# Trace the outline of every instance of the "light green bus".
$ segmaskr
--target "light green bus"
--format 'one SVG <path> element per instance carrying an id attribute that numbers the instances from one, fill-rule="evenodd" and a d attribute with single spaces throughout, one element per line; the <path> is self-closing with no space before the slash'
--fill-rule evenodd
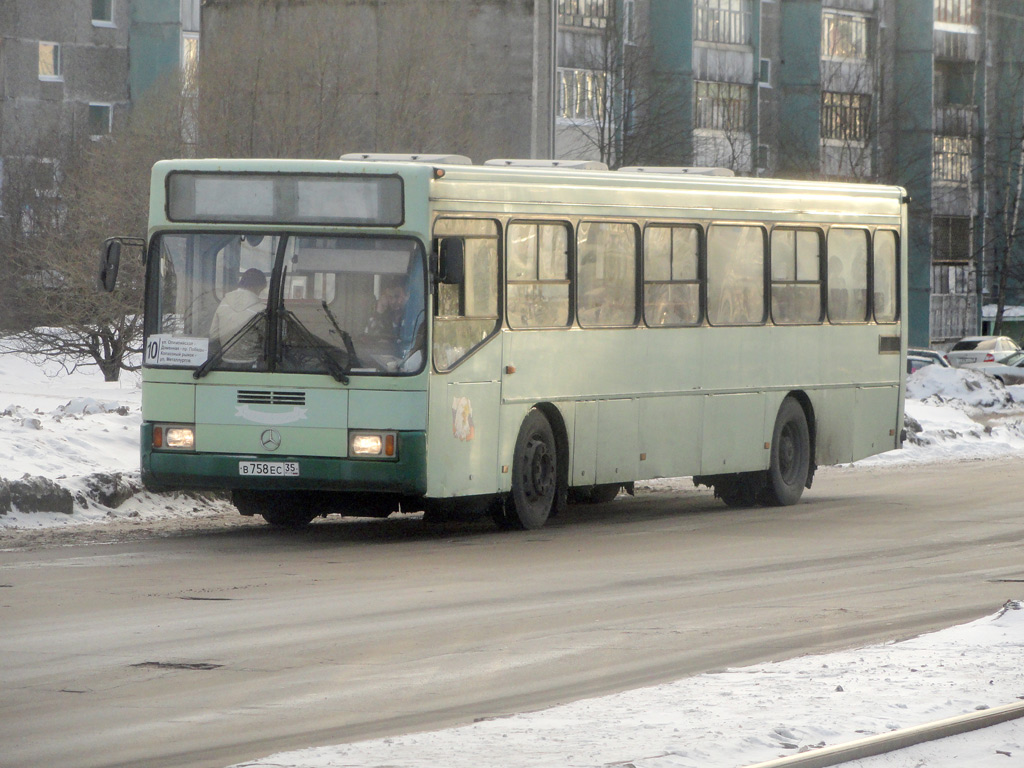
<path id="1" fill-rule="evenodd" d="M 229 489 L 240 512 L 280 526 L 299 527 L 322 515 L 378 516 L 424 509 L 427 519 L 489 513 L 502 528 L 537 528 L 569 503 L 600 503 L 646 479 L 692 476 L 730 506 L 794 504 L 819 466 L 851 461 L 900 447 L 904 399 L 907 201 L 903 188 L 745 178 L 653 168 L 611 171 L 586 164 L 491 162 L 480 166 L 452 156 L 347 156 L 339 160 L 180 160 L 159 162 L 153 169 L 146 265 L 141 476 L 150 489 Z M 116 246 L 106 249 L 106 287 L 116 279 Z"/>

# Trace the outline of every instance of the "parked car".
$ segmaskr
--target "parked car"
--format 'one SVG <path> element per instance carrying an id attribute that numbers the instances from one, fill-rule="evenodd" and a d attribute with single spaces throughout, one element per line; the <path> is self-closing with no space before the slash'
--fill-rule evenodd
<path id="1" fill-rule="evenodd" d="M 1014 353 L 1021 351 L 1020 346 L 1011 338 L 1004 336 L 970 336 L 962 339 L 954 344 L 952 348 L 947 354 L 948 361 L 955 367 L 976 363 L 990 363 L 1001 362 Z"/>
<path id="2" fill-rule="evenodd" d="M 951 366 L 943 353 L 928 349 L 911 348 L 907 350 L 907 373 L 910 374 L 928 365 L 934 365 L 947 368 Z"/>
<path id="3" fill-rule="evenodd" d="M 982 372 L 999 380 L 1007 385 L 1024 383 L 1024 350 L 1013 354 L 999 362 L 985 362 L 968 364 L 963 367 Z"/>

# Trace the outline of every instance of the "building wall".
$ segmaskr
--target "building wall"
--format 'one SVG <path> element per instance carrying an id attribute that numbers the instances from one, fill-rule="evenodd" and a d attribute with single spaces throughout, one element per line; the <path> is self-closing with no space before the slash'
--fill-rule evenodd
<path id="1" fill-rule="evenodd" d="M 132 103 L 164 73 L 174 72 L 179 65 L 182 3 L 198 5 L 198 0 L 111 0 L 111 19 L 93 19 L 93 0 L 5 0 L 0 6 L 0 249 L 32 230 L 34 216 L 59 216 L 61 167 L 88 141 L 104 135 L 125 118 Z M 59 72 L 45 74 L 40 63 L 40 42 L 59 47 Z"/>
<path id="2" fill-rule="evenodd" d="M 207 108 L 199 139 L 215 143 L 225 154 L 245 154 L 334 156 L 346 152 L 438 152 L 466 154 L 478 162 L 491 157 L 527 157 L 551 152 L 551 2 L 547 0 L 425 0 L 416 3 L 381 0 L 353 3 L 318 0 L 284 5 L 263 0 L 207 0 L 203 8 L 203 38 L 200 96 Z M 287 109 L 322 122 L 324 130 L 295 138 L 273 128 L 268 121 L 288 122 Z M 308 100 L 272 82 L 277 75 L 297 88 L 330 93 L 329 98 Z M 221 115 L 238 115 L 238 131 L 252 138 L 247 144 L 233 143 Z M 249 104 L 266 116 L 263 126 L 245 120 Z"/>

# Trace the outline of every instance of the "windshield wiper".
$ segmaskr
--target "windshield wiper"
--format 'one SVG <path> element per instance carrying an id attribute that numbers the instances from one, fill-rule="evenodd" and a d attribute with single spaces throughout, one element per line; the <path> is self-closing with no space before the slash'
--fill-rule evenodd
<path id="1" fill-rule="evenodd" d="M 194 379 L 198 379 L 203 377 L 208 374 L 212 367 L 221 361 L 229 350 L 233 346 L 262 320 L 266 318 L 268 310 L 264 309 L 257 313 L 251 318 L 233 335 L 225 342 L 215 354 L 211 356 L 198 368 L 192 374 Z"/>
<path id="2" fill-rule="evenodd" d="M 329 307 L 326 301 L 321 301 L 322 307 L 326 315 L 342 339 L 348 355 L 349 364 L 349 368 L 358 367 L 361 365 L 356 355 L 353 342 L 351 336 L 348 332 L 341 328 L 335 316 Z"/>
<path id="3" fill-rule="evenodd" d="M 330 354 L 329 348 L 335 348 L 313 334 L 290 310 L 283 310 L 281 314 L 285 320 L 291 323 L 311 350 L 315 350 L 319 358 L 323 361 L 332 377 L 337 381 L 343 384 L 349 384 L 348 370 Z M 346 343 L 346 347 L 350 347 L 351 339 Z"/>

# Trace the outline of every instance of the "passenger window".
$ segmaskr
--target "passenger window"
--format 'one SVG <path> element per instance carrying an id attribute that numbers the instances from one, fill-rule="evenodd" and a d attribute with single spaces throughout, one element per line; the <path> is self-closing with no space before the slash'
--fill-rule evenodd
<path id="1" fill-rule="evenodd" d="M 707 239 L 708 304 L 707 309 L 709 321 L 716 325 L 763 324 L 765 317 L 764 279 L 765 253 L 765 235 L 762 227 L 747 225 L 727 225 L 719 224 L 709 227 Z"/>
<path id="2" fill-rule="evenodd" d="M 874 248 L 873 294 L 874 300 L 874 315 L 877 323 L 892 323 L 898 319 L 898 257 L 896 232 L 888 230 L 880 230 L 875 233 Z"/>
<path id="3" fill-rule="evenodd" d="M 867 290 L 868 286 L 868 234 L 866 230 L 832 228 L 828 236 L 828 315 L 831 322 L 842 323 L 865 322 L 868 316 Z"/>
<path id="4" fill-rule="evenodd" d="M 465 278 L 461 284 L 445 284 L 438 282 L 435 289 L 434 310 L 433 359 L 437 369 L 443 371 L 453 368 L 497 331 L 500 320 L 498 310 L 498 224 L 490 220 L 464 219 L 439 219 L 435 225 L 434 234 L 437 247 L 447 237 L 463 239 L 465 249 Z"/>
<path id="5" fill-rule="evenodd" d="M 610 222 L 585 222 L 579 224 L 577 242 L 578 316 L 581 326 L 591 327 L 632 325 L 636 322 L 637 308 L 636 294 L 637 228 L 634 224 Z"/>
<path id="6" fill-rule="evenodd" d="M 648 326 L 682 326 L 699 324 L 701 320 L 699 270 L 700 229 L 692 226 L 653 226 L 646 229 L 644 243 L 644 316 Z"/>
<path id="7" fill-rule="evenodd" d="M 568 224 L 528 223 L 509 224 L 507 232 L 507 305 L 509 325 L 514 328 L 566 327 L 570 322 L 569 229 Z"/>
<path id="8" fill-rule="evenodd" d="M 799 229 L 774 229 L 771 235 L 772 318 L 776 324 L 808 324 L 820 322 L 822 314 L 821 269 L 822 237 L 819 231 Z"/>

